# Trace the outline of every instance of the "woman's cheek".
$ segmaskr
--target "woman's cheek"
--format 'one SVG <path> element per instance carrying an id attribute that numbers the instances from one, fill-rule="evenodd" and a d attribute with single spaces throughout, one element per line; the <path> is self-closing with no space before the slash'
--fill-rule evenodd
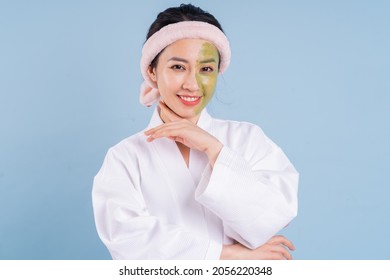
<path id="1" fill-rule="evenodd" d="M 211 75 L 205 76 L 199 75 L 198 84 L 201 89 L 202 89 L 202 93 L 205 95 L 206 99 L 210 99 L 213 95 L 216 85 L 216 75 Z"/>
<path id="2" fill-rule="evenodd" d="M 196 78 L 197 78 L 198 85 L 202 92 L 203 96 L 201 106 L 198 107 L 195 113 L 198 114 L 204 109 L 209 102 L 213 96 L 216 85 L 216 76 L 212 75 L 206 76 L 198 74 L 197 74 Z"/>

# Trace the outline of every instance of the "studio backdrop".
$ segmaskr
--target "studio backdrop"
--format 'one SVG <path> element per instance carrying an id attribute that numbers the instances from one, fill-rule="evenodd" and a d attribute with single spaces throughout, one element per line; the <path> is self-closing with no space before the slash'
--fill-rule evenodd
<path id="1" fill-rule="evenodd" d="M 293 241 L 297 249 L 293 254 L 295 259 L 390 259 L 390 187 L 388 177 L 390 165 L 390 31 L 390 3 L 386 1 L 281 1 L 191 1 L 218 18 L 231 42 L 232 60 L 230 67 L 219 79 L 215 97 L 207 109 L 213 117 L 253 122 L 260 126 L 270 138 L 282 148 L 300 173 L 298 216 L 281 233 Z M 153 111 L 140 105 L 138 99 L 139 87 L 142 81 L 139 66 L 141 50 L 149 25 L 159 12 L 171 6 L 177 6 L 182 1 L 91 1 L 48 1 L 4 1 L 0 5 L 0 259 L 109 259 L 110 255 L 97 236 L 93 217 L 91 197 L 92 183 L 108 149 L 123 139 L 145 128 Z"/>

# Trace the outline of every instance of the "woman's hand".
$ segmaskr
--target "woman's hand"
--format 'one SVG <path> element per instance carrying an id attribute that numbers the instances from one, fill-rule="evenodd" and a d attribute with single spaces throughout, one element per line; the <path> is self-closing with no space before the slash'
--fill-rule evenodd
<path id="1" fill-rule="evenodd" d="M 271 238 L 268 242 L 261 246 L 255 249 L 249 249 L 239 243 L 231 245 L 224 245 L 220 258 L 221 259 L 228 259 L 235 260 L 239 259 L 252 260 L 289 260 L 293 259 L 289 251 L 290 250 L 295 250 L 294 245 L 287 239 L 283 236 L 279 235 Z"/>
<path id="2" fill-rule="evenodd" d="M 204 153 L 208 156 L 211 166 L 213 166 L 222 148 L 222 143 L 216 138 L 207 132 L 191 122 L 185 119 L 183 119 L 176 114 L 162 102 L 159 102 L 160 114 L 165 123 L 161 125 L 144 132 L 148 136 L 147 141 L 151 142 L 156 139 L 166 137 L 183 144 L 191 149 L 195 149 Z"/>

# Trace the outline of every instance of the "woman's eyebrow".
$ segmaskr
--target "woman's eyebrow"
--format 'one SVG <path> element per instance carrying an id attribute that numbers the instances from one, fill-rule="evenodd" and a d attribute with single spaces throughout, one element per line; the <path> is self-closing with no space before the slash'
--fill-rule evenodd
<path id="1" fill-rule="evenodd" d="M 213 58 L 209 58 L 211 59 L 208 59 L 200 61 L 200 63 L 203 63 L 201 64 L 206 63 L 210 63 L 215 62 L 216 64 L 216 60 Z"/>
<path id="2" fill-rule="evenodd" d="M 167 60 L 170 61 L 176 61 L 186 63 L 187 63 L 188 65 L 189 61 L 183 58 L 177 57 L 171 57 L 171 58 Z M 212 62 L 216 63 L 216 62 L 215 58 L 209 58 L 211 59 L 206 59 L 199 62 L 199 63 L 203 64 L 208 63 L 214 63 Z"/>
<path id="3" fill-rule="evenodd" d="M 185 63 L 189 63 L 188 60 L 178 57 L 173 57 L 168 60 L 169 61 L 176 61 Z"/>

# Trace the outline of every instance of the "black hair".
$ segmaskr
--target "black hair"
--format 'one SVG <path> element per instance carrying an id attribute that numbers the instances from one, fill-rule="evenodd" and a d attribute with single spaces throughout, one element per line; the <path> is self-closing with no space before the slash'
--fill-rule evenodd
<path id="1" fill-rule="evenodd" d="M 151 25 L 147 34 L 146 39 L 149 39 L 151 36 L 162 28 L 170 24 L 176 23 L 184 21 L 200 21 L 208 23 L 213 25 L 220 29 L 223 33 L 222 27 L 218 21 L 213 15 L 202 9 L 191 4 L 182 4 L 178 7 L 173 7 L 169 8 L 164 11 L 159 13 L 155 21 Z M 151 65 L 153 68 L 157 66 L 158 59 L 160 54 L 158 54 L 151 63 Z"/>

